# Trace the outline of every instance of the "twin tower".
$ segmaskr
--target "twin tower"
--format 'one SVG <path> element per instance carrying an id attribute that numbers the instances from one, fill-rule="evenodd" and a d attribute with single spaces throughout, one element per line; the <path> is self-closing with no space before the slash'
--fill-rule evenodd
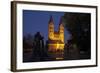
<path id="1" fill-rule="evenodd" d="M 63 51 L 64 49 L 64 27 L 62 21 L 62 19 L 61 19 L 59 24 L 58 27 L 58 31 L 55 31 L 54 28 L 54 24 L 52 16 L 51 15 L 48 25 L 48 38 L 49 42 L 48 47 L 49 51 L 55 51 L 59 50 Z"/>

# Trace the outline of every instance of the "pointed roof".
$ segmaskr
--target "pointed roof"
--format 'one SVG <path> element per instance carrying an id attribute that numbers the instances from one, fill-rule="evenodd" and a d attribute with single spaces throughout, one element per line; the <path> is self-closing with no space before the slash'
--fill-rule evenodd
<path id="1" fill-rule="evenodd" d="M 60 19 L 59 26 L 63 25 L 63 23 L 62 16 Z"/>
<path id="2" fill-rule="evenodd" d="M 62 17 L 60 17 L 60 20 L 59 25 L 62 24 Z"/>
<path id="3" fill-rule="evenodd" d="M 50 16 L 49 23 L 52 22 L 53 22 L 53 20 L 52 16 Z"/>

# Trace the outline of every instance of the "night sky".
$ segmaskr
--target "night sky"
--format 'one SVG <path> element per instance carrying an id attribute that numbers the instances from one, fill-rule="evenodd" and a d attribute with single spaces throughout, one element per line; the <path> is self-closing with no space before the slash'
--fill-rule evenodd
<path id="1" fill-rule="evenodd" d="M 43 37 L 44 35 L 44 38 L 45 42 L 48 38 L 48 23 L 51 15 L 53 18 L 55 30 L 56 32 L 58 30 L 58 26 L 60 21 L 60 19 L 64 14 L 64 12 L 59 12 L 45 11 L 41 11 L 27 10 L 23 10 L 23 35 L 26 36 L 29 34 L 33 35 L 37 32 L 39 31 L 40 32 Z M 70 33 L 69 35 L 68 31 L 65 30 L 65 40 L 68 40 L 70 37 Z"/>

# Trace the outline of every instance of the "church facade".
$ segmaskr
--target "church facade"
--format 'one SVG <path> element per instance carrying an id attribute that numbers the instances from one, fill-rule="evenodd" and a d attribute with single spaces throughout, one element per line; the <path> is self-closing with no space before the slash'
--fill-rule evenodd
<path id="1" fill-rule="evenodd" d="M 61 19 L 58 27 L 58 31 L 55 31 L 54 28 L 54 24 L 52 16 L 51 15 L 48 25 L 48 40 L 49 42 L 48 47 L 49 51 L 55 51 L 53 52 L 60 50 L 58 51 L 63 51 L 64 49 L 64 27 L 62 21 L 62 19 Z"/>

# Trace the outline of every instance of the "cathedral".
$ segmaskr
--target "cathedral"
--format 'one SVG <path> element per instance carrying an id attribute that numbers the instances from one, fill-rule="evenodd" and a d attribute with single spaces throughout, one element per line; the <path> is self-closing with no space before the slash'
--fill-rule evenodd
<path id="1" fill-rule="evenodd" d="M 58 31 L 55 31 L 54 28 L 54 24 L 52 16 L 51 16 L 49 21 L 48 24 L 48 39 L 49 43 L 48 46 L 48 50 L 54 52 L 60 50 L 58 51 L 63 51 L 64 49 L 64 27 L 62 21 L 62 19 L 61 19 L 58 27 Z"/>

